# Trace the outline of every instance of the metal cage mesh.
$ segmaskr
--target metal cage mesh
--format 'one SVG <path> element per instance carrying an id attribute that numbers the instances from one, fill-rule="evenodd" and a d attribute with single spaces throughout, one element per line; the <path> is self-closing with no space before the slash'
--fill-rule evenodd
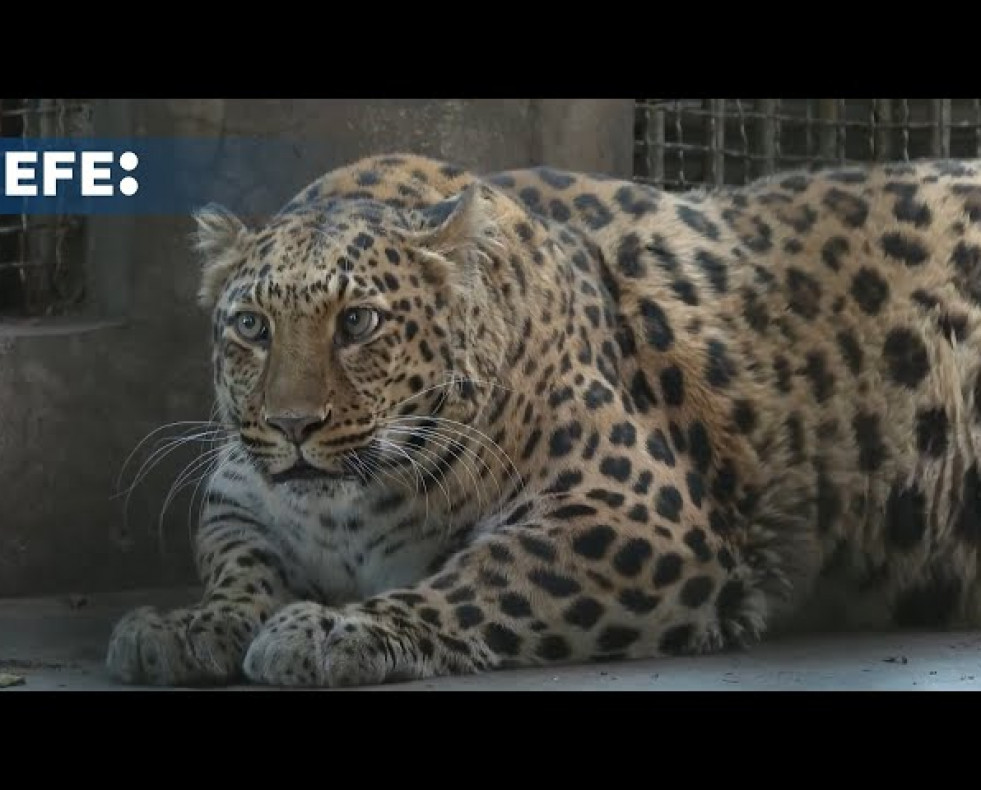
<path id="1" fill-rule="evenodd" d="M 85 226 L 84 218 L 75 216 L 34 216 L 22 215 L 0 215 L 0 317 L 29 317 L 61 315 L 69 312 L 83 301 L 85 287 L 83 243 Z M 0 99 L 0 136 L 7 138 L 60 137 L 79 137 L 91 134 L 92 106 L 90 101 L 71 99 Z"/>
<path id="2" fill-rule="evenodd" d="M 825 165 L 929 158 L 964 158 L 981 156 L 981 99 L 640 99 L 636 101 L 634 172 L 636 180 L 672 190 L 742 184 L 754 178 L 784 170 Z M 0 317 L 47 316 L 70 312 L 84 300 L 84 218 L 69 216 L 0 215 Z M 0 99 L 0 136 L 10 138 L 85 136 L 92 132 L 92 102 L 85 100 L 47 99 Z"/>
<path id="3" fill-rule="evenodd" d="M 931 158 L 965 158 L 981 156 L 981 99 L 640 99 L 636 101 L 635 128 L 635 179 L 666 189 L 684 189 L 741 184 L 758 177 L 785 170 L 826 165 Z"/>

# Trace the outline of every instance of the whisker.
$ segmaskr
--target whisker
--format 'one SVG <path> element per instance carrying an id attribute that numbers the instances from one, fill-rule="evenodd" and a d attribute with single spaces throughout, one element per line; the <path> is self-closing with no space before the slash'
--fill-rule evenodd
<path id="1" fill-rule="evenodd" d="M 490 467 L 481 455 L 463 441 L 467 438 L 460 431 L 456 431 L 455 435 L 460 436 L 464 440 L 453 438 L 455 434 L 439 426 L 418 426 L 413 428 L 405 427 L 387 427 L 387 432 L 407 434 L 411 436 L 413 430 L 428 436 L 435 436 L 451 443 L 470 455 L 482 464 L 489 474 L 494 475 Z M 499 494 L 500 487 L 498 482 Z"/>
<path id="2" fill-rule="evenodd" d="M 367 486 L 370 481 L 374 481 L 371 470 L 364 458 L 357 454 L 351 454 L 341 458 L 342 465 L 346 468 L 354 467 L 354 470 L 361 480 L 362 484 Z"/>
<path id="3" fill-rule="evenodd" d="M 131 493 L 164 458 L 181 447 L 196 441 L 212 442 L 220 438 L 223 432 L 218 428 L 191 434 L 186 434 L 166 440 L 158 440 L 158 446 L 144 461 L 137 472 L 135 478 L 128 488 L 119 491 L 111 497 L 114 498 Z"/>
<path id="4" fill-rule="evenodd" d="M 460 448 L 462 452 L 469 453 L 486 465 L 477 453 L 463 443 L 432 428 L 421 427 L 414 430 L 420 435 L 426 436 L 441 442 L 439 446 L 448 451 L 452 444 Z M 472 479 L 478 498 L 478 505 L 483 511 L 483 501 L 481 495 L 481 486 L 478 476 L 462 454 L 455 454 L 456 458 L 468 473 Z M 406 428 L 392 428 L 388 430 L 393 434 L 413 437 L 413 431 Z"/>
<path id="5" fill-rule="evenodd" d="M 344 456 L 340 458 L 342 464 L 347 470 L 355 472 L 364 485 L 367 485 L 367 480 L 362 469 L 355 456 Z"/>
<path id="6" fill-rule="evenodd" d="M 447 532 L 451 532 L 454 526 L 453 501 L 449 494 L 448 488 L 449 482 L 439 456 L 430 450 L 411 445 L 399 445 L 389 441 L 390 445 L 396 447 L 408 455 L 414 455 L 418 457 L 413 459 L 415 466 L 422 472 L 424 477 L 434 481 L 443 494 L 446 502 L 445 523 Z M 426 511 L 425 522 L 428 527 L 430 514 L 428 497 L 429 487 L 422 485 L 425 495 Z M 453 471 L 457 478 L 457 484 L 461 483 L 460 476 L 454 466 Z M 427 458 L 434 468 L 430 469 L 424 462 Z"/>
<path id="7" fill-rule="evenodd" d="M 203 429 L 208 423 L 197 421 L 183 421 L 162 426 L 154 431 L 140 442 L 141 447 L 152 435 L 181 424 L 193 427 L 187 428 L 176 437 L 158 439 L 154 450 L 143 462 L 137 472 L 135 477 L 128 487 L 109 496 L 111 500 L 124 497 L 122 517 L 124 532 L 130 532 L 130 510 L 132 497 L 138 487 L 154 469 L 168 456 L 178 449 L 196 442 L 208 443 L 212 444 L 225 438 L 228 432 L 223 426 L 214 426 Z M 121 479 L 130 460 L 126 461 L 117 486 L 121 485 Z M 131 459 L 135 451 L 130 453 Z"/>
<path id="8" fill-rule="evenodd" d="M 119 473 L 116 483 L 117 490 L 121 483 L 130 462 L 144 444 L 157 434 L 168 429 L 180 427 L 181 426 L 191 426 L 185 429 L 185 433 L 200 430 L 228 430 L 225 426 L 217 424 L 211 419 L 204 421 L 197 421 L 187 420 L 168 423 L 160 426 L 154 429 L 144 436 L 136 445 L 124 461 Z"/>
<path id="9" fill-rule="evenodd" d="M 388 427 L 393 425 L 411 428 L 411 425 L 406 425 L 406 421 L 415 420 L 431 421 L 438 424 L 453 426 L 458 429 L 475 434 L 486 447 L 493 452 L 496 459 L 502 466 L 510 478 L 513 486 L 517 490 L 523 486 L 523 481 L 516 465 L 500 445 L 483 432 L 473 426 L 462 423 L 445 417 L 418 415 L 403 415 L 396 417 L 392 417 L 384 422 L 384 426 Z M 503 464 L 501 457 L 507 461 L 507 465 Z"/>
<path id="10" fill-rule="evenodd" d="M 205 451 L 184 467 L 171 485 L 165 498 L 157 523 L 162 526 L 163 520 L 170 504 L 182 488 L 196 481 L 195 475 L 218 459 L 225 448 L 218 448 Z"/>
<path id="11" fill-rule="evenodd" d="M 215 493 L 211 488 L 211 484 L 222 472 L 229 465 L 247 461 L 247 456 L 240 446 L 232 444 L 227 457 L 220 461 L 214 470 L 208 477 L 208 485 L 205 489 L 205 493 L 200 502 L 198 510 L 197 525 L 201 522 L 209 497 Z M 190 524 L 190 537 L 193 544 L 193 531 L 194 525 Z M 223 498 L 221 501 L 228 501 Z"/>
<path id="12" fill-rule="evenodd" d="M 397 467 L 393 466 L 389 460 L 381 456 L 377 448 L 370 445 L 359 454 L 366 466 L 370 466 L 373 471 L 378 473 L 395 482 L 399 486 L 411 490 L 413 487 L 413 481 L 403 476 L 403 471 Z M 415 492 L 418 493 L 418 482 L 416 482 L 415 488 Z M 382 467 L 383 463 L 386 467 L 389 471 Z"/>
<path id="13" fill-rule="evenodd" d="M 428 526 L 429 522 L 429 493 L 423 482 L 421 466 L 400 446 L 383 438 L 378 438 L 377 441 L 384 445 L 392 448 L 406 457 L 409 462 L 410 466 L 416 475 L 417 481 L 417 493 L 421 490 L 424 499 L 425 507 L 425 525 Z"/>
<path id="14" fill-rule="evenodd" d="M 490 466 L 481 454 L 467 445 L 466 440 L 473 440 L 479 448 L 486 450 L 501 466 L 502 470 L 508 471 L 492 448 L 475 436 L 465 436 L 463 432 L 454 426 L 436 425 L 434 426 L 421 426 L 415 429 L 428 435 L 437 436 L 458 446 L 480 463 L 489 476 L 493 479 L 497 490 L 497 506 L 492 513 L 486 515 L 499 515 L 506 506 L 505 494 L 499 476 L 494 473 Z M 473 477 L 479 495 L 482 487 L 478 481 L 482 476 L 476 474 L 476 468 L 466 464 L 468 471 Z M 404 428 L 393 428 L 387 429 L 394 432 L 407 430 Z M 462 439 L 452 438 L 456 436 Z"/>
<path id="15" fill-rule="evenodd" d="M 390 447 L 402 455 L 408 461 L 409 465 L 416 477 L 416 492 L 419 493 L 422 489 L 422 478 L 416 463 L 412 457 L 399 445 L 381 437 L 377 437 L 376 440 L 381 446 Z"/>
<path id="16" fill-rule="evenodd" d="M 398 445 L 409 454 L 423 454 L 428 458 L 434 469 L 430 469 L 422 463 L 419 464 L 420 469 L 431 479 L 438 484 L 444 494 L 447 504 L 448 509 L 452 508 L 452 501 L 447 490 L 436 476 L 438 472 L 442 480 L 446 480 L 445 472 L 441 469 L 441 458 L 435 453 L 425 448 L 409 445 Z"/>
<path id="17" fill-rule="evenodd" d="M 161 552 L 165 551 L 163 526 L 165 517 L 172 501 L 183 488 L 201 480 L 195 475 L 203 470 L 202 477 L 207 476 L 208 469 L 220 456 L 222 447 L 214 450 L 204 450 L 185 465 L 172 483 L 166 494 L 157 519 L 157 535 Z"/>
<path id="18" fill-rule="evenodd" d="M 496 387 L 509 392 L 514 392 L 513 389 L 497 382 L 492 382 L 488 380 L 479 379 L 451 373 L 448 380 L 436 383 L 417 392 L 392 405 L 389 410 L 394 411 L 425 395 L 438 389 L 446 389 L 464 383 L 469 383 L 481 386 L 487 386 Z M 438 405 L 441 406 L 446 397 L 445 391 Z"/>
<path id="19" fill-rule="evenodd" d="M 197 522 L 189 517 L 188 522 L 188 537 L 190 544 L 194 545 L 194 536 L 196 527 L 200 525 L 208 498 L 211 483 L 215 478 L 225 467 L 242 459 L 237 447 L 226 448 L 230 451 L 223 457 L 219 456 L 217 460 L 207 472 L 200 477 L 191 498 L 192 505 L 198 486 L 205 480 L 209 481 L 204 489 L 198 509 Z"/>
<path id="20" fill-rule="evenodd" d="M 213 456 L 214 462 L 209 470 L 204 474 L 200 476 L 192 492 L 188 507 L 187 515 L 190 529 L 193 529 L 192 525 L 194 516 L 194 503 L 202 484 L 206 480 L 210 480 L 224 461 L 234 456 L 237 449 L 234 444 L 229 443 L 221 447 L 209 449 L 215 451 Z M 206 497 L 207 485 L 202 493 L 202 498 L 198 510 L 198 520 L 200 520 L 201 514 Z"/>

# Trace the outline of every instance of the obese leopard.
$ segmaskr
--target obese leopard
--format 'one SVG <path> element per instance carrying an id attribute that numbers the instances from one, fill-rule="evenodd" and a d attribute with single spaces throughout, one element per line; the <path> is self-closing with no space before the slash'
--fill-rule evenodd
<path id="1" fill-rule="evenodd" d="M 978 625 L 981 488 L 976 444 L 981 438 L 981 176 L 977 162 L 929 162 L 784 174 L 735 189 L 675 194 L 601 176 L 538 168 L 483 176 L 415 155 L 389 155 L 358 161 L 316 180 L 264 227 L 250 228 L 217 207 L 197 214 L 197 247 L 204 258 L 200 301 L 212 314 L 215 387 L 221 421 L 230 432 L 229 459 L 212 478 L 195 543 L 204 597 L 193 606 L 166 612 L 138 608 L 117 623 L 106 658 L 112 675 L 125 682 L 182 685 L 236 682 L 316 686 L 360 685 L 529 665 L 701 653 L 744 645 L 771 633 L 794 628 Z"/>

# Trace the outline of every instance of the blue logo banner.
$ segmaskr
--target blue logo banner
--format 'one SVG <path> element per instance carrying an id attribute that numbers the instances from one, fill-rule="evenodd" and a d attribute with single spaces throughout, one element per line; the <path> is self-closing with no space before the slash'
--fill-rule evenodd
<path id="1" fill-rule="evenodd" d="M 323 142 L 227 138 L 114 138 L 110 139 L 0 138 L 0 214 L 61 215 L 117 214 L 124 215 L 186 215 L 207 203 L 216 202 L 237 213 L 274 214 L 303 187 L 323 173 L 312 163 L 332 160 Z"/>

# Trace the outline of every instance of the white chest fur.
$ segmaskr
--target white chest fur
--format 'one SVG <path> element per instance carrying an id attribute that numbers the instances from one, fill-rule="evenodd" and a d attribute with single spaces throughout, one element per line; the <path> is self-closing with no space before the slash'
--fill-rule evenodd
<path id="1" fill-rule="evenodd" d="M 433 561 L 440 553 L 442 542 L 438 537 L 442 530 L 431 530 L 407 517 L 405 507 L 381 512 L 375 505 L 382 493 L 351 482 L 342 482 L 329 486 L 300 483 L 271 486 L 252 471 L 234 481 L 240 495 L 246 493 L 250 508 L 279 552 L 290 582 L 297 592 L 334 605 L 365 598 L 378 593 L 412 583 L 425 577 Z"/>

